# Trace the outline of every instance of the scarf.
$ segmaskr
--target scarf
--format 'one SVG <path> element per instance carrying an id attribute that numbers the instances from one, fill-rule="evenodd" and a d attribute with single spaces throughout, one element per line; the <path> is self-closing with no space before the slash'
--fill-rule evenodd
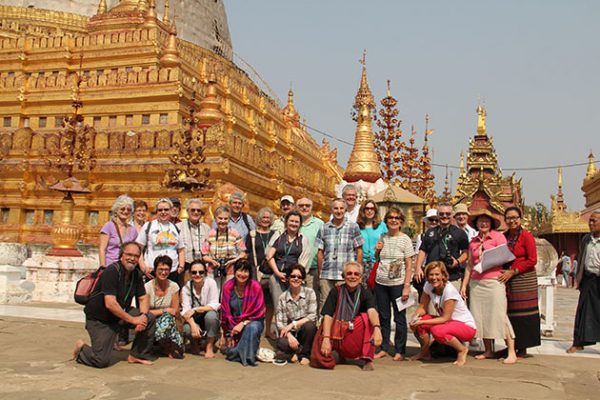
<path id="1" fill-rule="evenodd" d="M 231 298 L 235 285 L 235 279 L 231 279 L 224 284 L 223 289 L 221 305 L 221 325 L 225 332 L 231 331 L 234 326 L 245 320 L 249 320 L 253 321 L 263 318 L 265 309 L 264 304 L 264 299 L 261 286 L 258 281 L 251 279 L 248 280 L 244 291 L 244 296 L 242 306 L 242 314 L 236 317 L 232 315 L 230 304 Z"/>
<path id="2" fill-rule="evenodd" d="M 347 288 L 346 284 L 342 284 L 344 285 L 339 286 L 339 292 L 338 305 L 335 318 L 338 320 L 347 321 L 352 321 L 358 314 L 358 309 L 360 305 L 360 301 L 362 286 L 358 286 L 354 293 L 354 296 L 351 295 Z"/>

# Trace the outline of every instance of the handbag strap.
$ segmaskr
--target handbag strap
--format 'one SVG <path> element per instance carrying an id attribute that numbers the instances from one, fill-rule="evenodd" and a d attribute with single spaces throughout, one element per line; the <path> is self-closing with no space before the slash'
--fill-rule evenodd
<path id="1" fill-rule="evenodd" d="M 257 267 L 258 267 L 257 259 L 256 244 L 256 232 L 257 231 L 254 230 L 250 231 L 251 243 L 252 244 L 253 256 L 254 265 Z"/>

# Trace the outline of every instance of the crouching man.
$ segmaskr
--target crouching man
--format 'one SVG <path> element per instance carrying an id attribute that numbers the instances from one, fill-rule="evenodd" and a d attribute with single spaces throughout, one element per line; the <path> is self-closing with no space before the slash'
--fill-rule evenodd
<path id="1" fill-rule="evenodd" d="M 85 326 L 91 340 L 91 346 L 86 344 L 81 339 L 75 343 L 74 358 L 79 363 L 98 368 L 109 367 L 111 354 L 121 324 L 126 324 L 134 327 L 136 334 L 127 362 L 151 365 L 154 358 L 151 353 L 155 330 L 155 317 L 149 312 L 149 301 L 145 290 L 141 272 L 138 266 L 138 262 L 141 252 L 141 246 L 135 242 L 127 242 L 122 245 L 119 260 L 108 266 L 101 276 L 97 285 L 89 301 L 84 309 L 86 320 Z M 131 307 L 132 299 L 136 296 L 139 309 Z"/>

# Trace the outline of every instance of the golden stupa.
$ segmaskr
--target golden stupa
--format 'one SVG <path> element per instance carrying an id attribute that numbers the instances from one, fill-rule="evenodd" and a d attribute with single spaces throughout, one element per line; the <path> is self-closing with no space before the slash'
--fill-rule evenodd
<path id="1" fill-rule="evenodd" d="M 59 222 L 60 194 L 49 188 L 64 177 L 59 170 L 47 167 L 45 159 L 58 137 L 64 117 L 69 115 L 75 96 L 81 101 L 80 115 L 94 131 L 92 143 L 96 159 L 95 168 L 89 172 L 76 172 L 77 177 L 90 192 L 76 195 L 73 220 L 81 226 L 81 241 L 96 244 L 100 225 L 108 220 L 110 207 L 119 194 L 125 193 L 153 204 L 159 197 L 181 195 L 161 185 L 184 122 L 188 118 L 192 95 L 198 100 L 197 125 L 205 131 L 206 145 L 204 166 L 209 169 L 209 188 L 198 193 L 183 195 L 200 197 L 211 206 L 225 199 L 227 189 L 234 185 L 246 193 L 252 212 L 263 206 L 277 207 L 281 195 L 306 196 L 314 199 L 316 211 L 326 209 L 343 172 L 327 143 L 320 147 L 300 124 L 291 93 L 284 109 L 232 61 L 227 29 L 216 29 L 216 39 L 203 34 L 204 24 L 189 23 L 185 15 L 176 20 L 169 10 L 169 1 L 141 0 L 121 0 L 31 1 L 37 6 L 54 10 L 18 7 L 19 2 L 0 0 L 0 172 L 0 241 L 51 243 L 52 225 Z M 184 5 L 197 4 L 207 20 L 225 24 L 223 3 L 207 0 L 194 0 Z M 179 38 L 180 30 L 188 40 Z"/>

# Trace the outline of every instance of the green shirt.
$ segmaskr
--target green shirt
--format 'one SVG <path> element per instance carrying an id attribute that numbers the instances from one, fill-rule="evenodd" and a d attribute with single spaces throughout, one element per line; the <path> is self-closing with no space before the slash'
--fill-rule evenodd
<path id="1" fill-rule="evenodd" d="M 309 243 L 310 251 L 310 255 L 307 263 L 307 267 L 311 270 L 317 268 L 317 262 L 316 258 L 317 248 L 315 241 L 318 233 L 320 229 L 324 222 L 315 216 L 311 216 L 310 221 L 306 224 L 303 223 L 300 229 L 300 233 L 308 239 Z"/>

